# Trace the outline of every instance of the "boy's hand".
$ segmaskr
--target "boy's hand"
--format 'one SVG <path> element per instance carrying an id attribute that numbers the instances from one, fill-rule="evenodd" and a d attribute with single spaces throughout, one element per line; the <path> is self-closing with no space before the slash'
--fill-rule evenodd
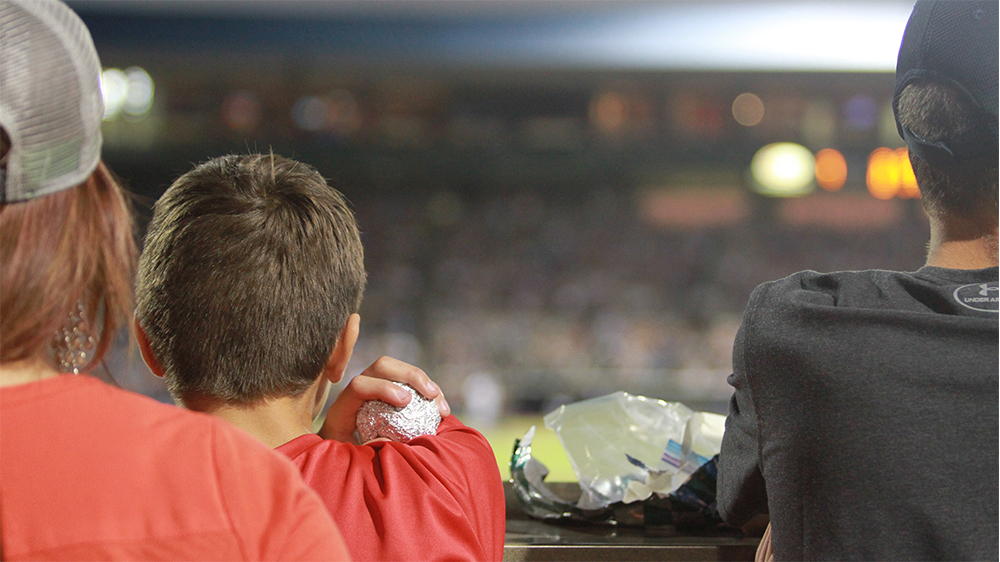
<path id="1" fill-rule="evenodd" d="M 394 381 L 408 384 L 423 396 L 436 402 L 442 417 L 450 415 L 450 408 L 438 386 L 431 381 L 424 371 L 414 366 L 387 356 L 382 356 L 360 374 L 352 379 L 330 406 L 323 425 L 319 432 L 320 437 L 359 445 L 355 433 L 357 411 L 366 400 L 381 400 L 393 405 L 402 407 L 408 404 L 411 398 L 410 393 L 394 384 Z"/>

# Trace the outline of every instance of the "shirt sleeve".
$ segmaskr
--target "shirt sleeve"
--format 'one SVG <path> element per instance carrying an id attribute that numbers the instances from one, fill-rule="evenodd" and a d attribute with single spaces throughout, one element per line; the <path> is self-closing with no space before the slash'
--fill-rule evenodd
<path id="1" fill-rule="evenodd" d="M 312 436 L 299 437 L 298 445 L 307 445 L 296 453 L 292 441 L 278 449 L 291 455 L 306 480 L 317 492 L 331 510 L 338 525 L 351 535 L 347 536 L 348 551 L 355 560 L 470 560 L 498 562 L 502 559 L 506 516 L 503 487 L 496 459 L 488 442 L 479 432 L 462 424 L 453 416 L 447 416 L 439 425 L 437 434 L 418 437 L 407 443 L 379 441 L 360 446 Z"/>
<path id="2" fill-rule="evenodd" d="M 411 465 L 422 464 L 416 471 L 426 476 L 434 474 L 449 495 L 450 511 L 457 506 L 462 508 L 464 523 L 474 529 L 474 536 L 465 537 L 467 551 L 473 558 L 500 561 L 503 555 L 506 513 L 502 481 L 494 453 L 487 440 L 478 431 L 463 424 L 451 414 L 439 426 L 437 435 L 419 437 L 404 445 L 399 443 L 382 443 L 380 456 L 385 460 L 398 455 L 408 458 Z M 452 545 L 458 549 L 463 540 L 456 540 Z M 442 517 L 451 515 L 440 509 Z M 392 453 L 385 451 L 387 447 L 393 449 Z"/>
<path id="3" fill-rule="evenodd" d="M 217 426 L 213 427 L 219 484 L 223 501 L 246 560 L 280 560 L 291 561 L 346 560 L 350 559 L 342 538 L 329 513 L 319 498 L 303 481 L 296 467 L 288 460 L 252 438 Z"/>
<path id="4" fill-rule="evenodd" d="M 733 360 L 734 371 L 727 380 L 734 390 L 730 403 L 719 460 L 717 484 L 717 505 L 721 516 L 730 525 L 740 527 L 756 514 L 767 513 L 767 495 L 761 467 L 760 424 L 756 409 L 747 356 L 747 349 L 753 326 L 754 296 L 751 296 L 747 311 L 734 343 Z"/>

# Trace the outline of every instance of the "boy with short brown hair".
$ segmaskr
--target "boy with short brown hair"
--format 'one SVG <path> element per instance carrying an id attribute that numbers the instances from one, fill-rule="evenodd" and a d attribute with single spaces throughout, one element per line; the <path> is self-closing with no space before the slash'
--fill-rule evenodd
<path id="1" fill-rule="evenodd" d="M 139 267 L 136 318 L 141 350 L 153 372 L 164 376 L 175 399 L 186 407 L 223 417 L 289 457 L 301 470 L 306 481 L 320 493 L 342 531 L 352 557 L 357 560 L 501 560 L 506 518 L 502 485 L 493 452 L 483 436 L 454 418 L 439 390 L 419 368 L 385 356 L 352 380 L 333 403 L 318 436 L 311 425 L 325 404 L 330 385 L 341 380 L 360 330 L 358 311 L 365 281 L 363 252 L 355 220 L 343 197 L 308 165 L 273 155 L 217 157 L 180 177 L 156 204 Z M 405 382 L 429 399 L 436 400 L 443 418 L 435 435 L 420 436 L 406 443 L 378 440 L 362 444 L 355 440 L 355 413 L 365 400 L 379 399 L 400 407 L 408 403 L 411 394 L 389 381 Z"/>

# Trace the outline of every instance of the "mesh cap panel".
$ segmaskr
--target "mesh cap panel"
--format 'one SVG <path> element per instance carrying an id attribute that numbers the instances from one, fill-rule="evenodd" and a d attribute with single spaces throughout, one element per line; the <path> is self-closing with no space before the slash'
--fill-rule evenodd
<path id="1" fill-rule="evenodd" d="M 82 183 L 96 167 L 100 156 L 101 142 L 100 128 L 104 110 L 100 87 L 100 63 L 89 32 L 77 15 L 65 5 L 54 0 L 1 0 L 0 6 L 0 124 L 10 137 L 11 147 L 6 160 L 6 181 L 2 188 L 4 201 L 23 201 L 69 188 Z"/>

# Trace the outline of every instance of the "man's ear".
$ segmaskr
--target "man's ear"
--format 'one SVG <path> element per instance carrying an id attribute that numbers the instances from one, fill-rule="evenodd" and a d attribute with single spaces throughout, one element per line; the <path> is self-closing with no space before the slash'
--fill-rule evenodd
<path id="1" fill-rule="evenodd" d="M 338 337 L 330 357 L 324 369 L 323 374 L 331 383 L 336 383 L 340 381 L 343 376 L 349 361 L 352 355 L 354 347 L 359 335 L 360 323 L 360 317 L 357 313 L 353 313 L 349 317 L 344 327 Z"/>
<path id="2" fill-rule="evenodd" d="M 162 378 L 166 373 L 154 355 L 148 338 L 136 317 L 133 317 L 133 326 L 140 353 L 149 370 L 156 376 Z"/>

